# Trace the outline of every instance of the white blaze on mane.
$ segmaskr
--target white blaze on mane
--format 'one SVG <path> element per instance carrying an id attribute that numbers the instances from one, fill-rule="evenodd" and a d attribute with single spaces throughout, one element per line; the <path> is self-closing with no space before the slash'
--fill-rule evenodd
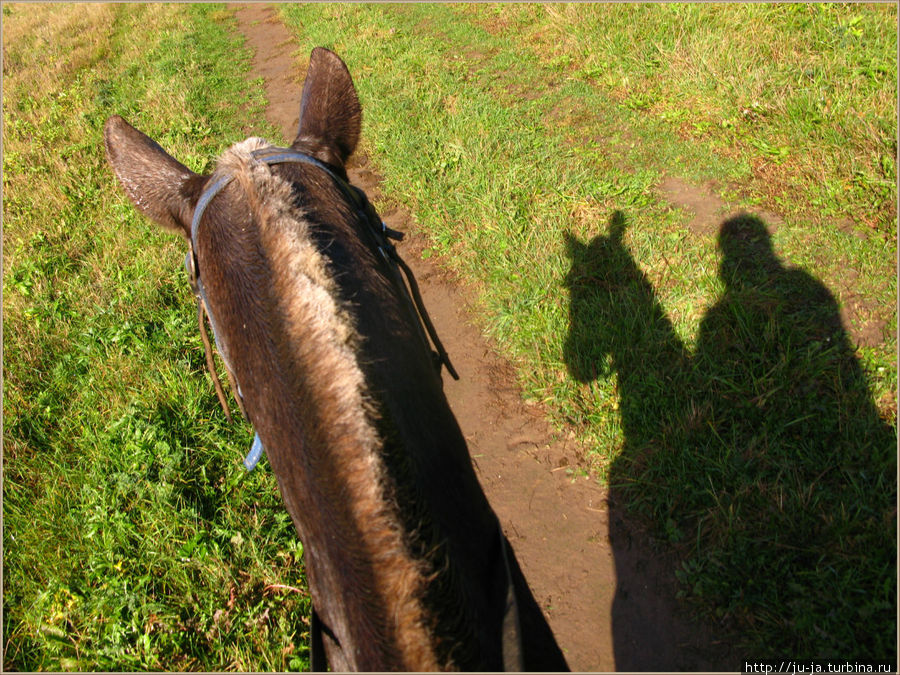
<path id="1" fill-rule="evenodd" d="M 372 410 L 364 376 L 357 359 L 357 334 L 351 314 L 341 305 L 336 284 L 325 259 L 310 236 L 308 222 L 292 202 L 290 184 L 273 174 L 269 166 L 252 158 L 251 151 L 270 145 L 260 138 L 250 138 L 231 147 L 220 160 L 219 168 L 232 173 L 249 201 L 249 208 L 259 226 L 261 245 L 269 259 L 274 289 L 298 364 L 302 363 L 310 382 L 315 382 L 331 411 L 325 422 L 343 442 L 328 451 L 342 454 L 337 462 L 343 469 L 348 505 L 370 559 L 382 605 L 398 640 L 402 660 L 411 670 L 433 670 L 439 668 L 426 624 L 427 619 L 420 603 L 425 582 L 422 566 L 409 554 L 395 507 L 386 499 L 383 464 L 379 456 L 380 440 L 372 421 Z"/>

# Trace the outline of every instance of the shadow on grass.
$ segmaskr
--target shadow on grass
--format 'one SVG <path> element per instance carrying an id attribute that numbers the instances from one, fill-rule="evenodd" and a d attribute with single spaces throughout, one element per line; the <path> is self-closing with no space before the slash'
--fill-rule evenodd
<path id="1" fill-rule="evenodd" d="M 615 375 L 625 445 L 610 469 L 610 531 L 619 583 L 612 613 L 617 670 L 679 669 L 666 626 L 647 609 L 651 589 L 636 578 L 634 554 L 614 525 L 635 511 L 648 520 L 655 536 L 670 544 L 682 562 L 675 573 L 690 597 L 710 620 L 729 622 L 752 652 L 740 657 L 895 658 L 896 612 L 896 431 L 879 417 L 868 390 L 866 378 L 840 321 L 836 300 L 822 283 L 803 270 L 787 266 L 775 256 L 765 223 L 746 214 L 722 222 L 718 240 L 724 293 L 704 317 L 693 352 L 679 339 L 653 288 L 624 243 L 626 218 L 616 211 L 606 232 L 585 244 L 568 234 L 566 243 L 571 265 L 566 281 L 570 294 L 570 329 L 564 349 L 570 375 L 582 384 Z M 733 670 L 740 664 L 724 663 L 720 667 Z"/>

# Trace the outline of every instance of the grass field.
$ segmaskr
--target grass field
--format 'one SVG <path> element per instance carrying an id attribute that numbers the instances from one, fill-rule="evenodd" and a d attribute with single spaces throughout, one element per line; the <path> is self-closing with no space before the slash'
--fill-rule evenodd
<path id="1" fill-rule="evenodd" d="M 195 170 L 201 170 L 232 140 L 244 137 L 250 128 L 265 133 L 259 89 L 244 82 L 249 63 L 226 12 L 207 5 L 4 5 L 4 575 L 4 665 L 9 670 L 306 670 L 305 624 L 309 610 L 299 544 L 266 464 L 248 475 L 239 464 L 251 441 L 249 429 L 226 423 L 209 384 L 193 306 L 182 268 L 183 245 L 140 217 L 122 197 L 104 158 L 101 129 L 108 115 L 118 112 L 152 135 Z"/>
<path id="2" fill-rule="evenodd" d="M 476 291 L 483 328 L 517 367 L 525 396 L 544 405 L 559 428 L 581 441 L 590 470 L 651 524 L 657 540 L 680 554 L 683 595 L 703 615 L 732 627 L 753 656 L 896 658 L 896 9 L 890 5 L 323 5 L 281 6 L 303 60 L 316 44 L 336 49 L 353 72 L 364 109 L 363 149 L 384 177 L 385 204 L 408 208 L 440 260 Z M 263 123 L 261 90 L 244 82 L 249 64 L 227 10 L 213 5 L 4 5 L 4 491 L 4 663 L 16 670 L 306 669 L 305 628 L 308 606 L 298 544 L 265 464 L 248 476 L 240 466 L 250 429 L 225 423 L 206 375 L 179 243 L 138 216 L 118 191 L 103 159 L 101 129 L 108 114 L 121 113 L 195 170 L 205 170 L 223 147 L 250 134 L 278 136 Z M 691 230 L 691 213 L 669 201 L 658 185 L 671 176 L 712 194 L 732 213 L 744 208 L 763 214 L 705 234 Z"/>
<path id="3" fill-rule="evenodd" d="M 660 540 L 681 552 L 683 591 L 707 617 L 734 625 L 753 653 L 835 656 L 895 653 L 896 265 L 895 228 L 896 10 L 889 6 L 409 5 L 394 6 L 284 6 L 280 11 L 297 36 L 301 58 L 317 43 L 331 47 L 346 57 L 363 98 L 365 149 L 384 176 L 385 206 L 405 206 L 432 240 L 432 252 L 479 292 L 481 324 L 517 366 L 526 396 L 545 405 L 562 431 L 578 435 L 594 472 L 611 486 L 614 497 L 645 516 Z M 713 192 L 733 212 L 756 209 L 772 222 L 747 219 L 704 235 L 691 231 L 691 214 L 669 202 L 657 186 L 669 176 Z M 856 346 L 866 324 L 880 326 L 879 339 Z M 840 310 L 850 323 L 850 333 L 840 329 Z"/>

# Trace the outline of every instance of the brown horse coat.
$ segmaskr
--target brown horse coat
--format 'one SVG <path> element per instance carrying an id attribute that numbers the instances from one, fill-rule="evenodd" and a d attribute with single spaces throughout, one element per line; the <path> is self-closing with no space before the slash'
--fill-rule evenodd
<path id="1" fill-rule="evenodd" d="M 495 670 L 500 669 L 563 670 L 566 664 L 476 478 L 462 434 L 444 396 L 432 356 L 391 263 L 374 244 L 369 223 L 349 200 L 339 181 L 346 180 L 345 164 L 359 138 L 361 110 L 345 64 L 334 54 L 318 47 L 312 54 L 302 98 L 300 128 L 291 149 L 326 164 L 328 170 L 304 163 L 267 164 L 253 154 L 269 144 L 255 137 L 234 145 L 222 156 L 212 177 L 194 174 L 117 115 L 108 120 L 104 134 L 108 158 L 127 195 L 145 215 L 190 240 L 222 352 L 233 371 L 248 416 L 262 440 L 288 510 L 302 541 L 312 600 L 322 624 L 327 658 L 334 670 Z M 192 235 L 191 226 L 198 200 L 214 178 L 225 174 L 232 179 L 208 204 Z"/>

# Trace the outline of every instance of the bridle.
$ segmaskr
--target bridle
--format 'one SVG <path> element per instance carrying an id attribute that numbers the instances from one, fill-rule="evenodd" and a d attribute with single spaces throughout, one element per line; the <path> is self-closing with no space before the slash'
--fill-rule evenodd
<path id="1" fill-rule="evenodd" d="M 403 233 L 388 228 L 379 217 L 363 191 L 334 173 L 330 167 L 314 157 L 289 149 L 270 146 L 250 152 L 253 159 L 268 165 L 284 163 L 301 163 L 317 167 L 329 175 L 346 198 L 356 209 L 357 216 L 369 225 L 363 229 L 370 235 L 372 245 L 387 263 L 395 285 L 406 300 L 407 309 L 420 337 L 431 354 L 438 374 L 443 366 L 456 381 L 459 376 L 452 364 L 425 309 L 420 292 L 412 271 L 400 256 L 391 240 L 402 241 Z M 203 316 L 208 319 L 233 392 L 242 414 L 248 420 L 240 387 L 234 376 L 230 356 L 219 338 L 215 320 L 208 304 L 194 245 L 202 218 L 209 204 L 235 177 L 230 174 L 214 175 L 197 202 L 191 224 L 190 248 L 185 259 L 190 285 L 197 299 L 198 319 L 207 365 L 220 403 L 230 423 L 231 415 L 217 375 Z M 499 535 L 507 587 L 501 636 L 504 666 L 507 671 L 521 671 L 523 667 L 520 616 L 507 553 L 507 541 L 497 520 L 497 531 Z M 322 635 L 329 632 L 313 606 L 311 622 L 311 670 L 322 672 L 327 669 Z M 255 432 L 252 446 L 243 463 L 248 472 L 253 469 L 261 457 L 264 446 Z"/>
<path id="2" fill-rule="evenodd" d="M 251 156 L 257 161 L 270 165 L 285 163 L 301 163 L 317 167 L 331 177 L 350 204 L 355 206 L 358 217 L 365 222 L 374 247 L 388 264 L 395 284 L 405 298 L 408 310 L 421 338 L 431 352 L 438 373 L 443 365 L 456 381 L 459 377 L 450 360 L 425 309 L 417 283 L 411 270 L 399 255 L 391 240 L 403 240 L 403 233 L 388 228 L 379 217 L 363 191 L 341 178 L 325 163 L 309 155 L 289 149 L 271 146 L 251 151 Z M 224 344 L 219 340 L 214 317 L 210 310 L 196 255 L 195 243 L 202 218 L 211 201 L 235 179 L 232 174 L 223 173 L 213 177 L 204 189 L 195 208 L 191 225 L 190 248 L 184 260 L 191 287 L 197 299 L 199 327 L 203 341 L 207 366 L 214 384 L 219 402 L 229 422 L 231 415 L 215 368 L 204 320 L 204 315 L 208 320 L 231 387 L 242 415 L 248 419 L 239 385 L 235 379 L 230 357 Z M 244 461 L 245 468 L 252 471 L 265 449 L 255 432 L 251 449 Z"/>

